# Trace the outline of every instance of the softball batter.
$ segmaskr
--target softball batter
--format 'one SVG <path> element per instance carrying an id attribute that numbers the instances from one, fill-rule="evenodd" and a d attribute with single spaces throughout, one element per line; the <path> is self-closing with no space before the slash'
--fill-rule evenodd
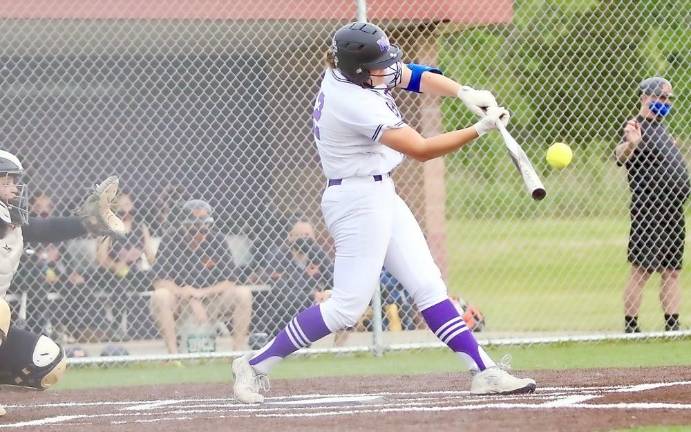
<path id="1" fill-rule="evenodd" d="M 260 392 L 271 368 L 288 355 L 331 333 L 354 325 L 367 308 L 378 284 L 379 274 L 383 266 L 399 280 L 412 296 L 430 329 L 463 359 L 473 374 L 471 389 L 472 394 L 509 394 L 534 392 L 536 385 L 534 380 L 516 378 L 497 366 L 478 344 L 447 295 L 447 288 L 433 259 L 420 227 L 406 204 L 397 194 L 389 173 L 407 156 L 423 161 L 453 152 L 496 127 L 498 122 L 509 123 L 509 112 L 497 105 L 491 93 L 462 86 L 442 75 L 438 69 L 420 65 L 401 63 L 402 51 L 390 43 L 384 31 L 369 23 L 355 22 L 340 28 L 334 35 L 327 68 L 314 107 L 314 135 L 327 183 L 321 203 L 326 225 L 335 242 L 334 284 L 331 299 L 302 311 L 271 341 L 260 350 L 234 360 L 232 365 L 235 397 L 244 403 L 260 403 L 265 399 Z M 394 88 L 443 96 L 458 97 L 482 119 L 470 127 L 426 139 L 405 123 L 390 92 Z"/>

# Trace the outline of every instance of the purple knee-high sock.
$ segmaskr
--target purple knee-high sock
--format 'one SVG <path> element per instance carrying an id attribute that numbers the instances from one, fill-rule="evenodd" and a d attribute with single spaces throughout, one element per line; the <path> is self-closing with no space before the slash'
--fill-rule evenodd
<path id="1" fill-rule="evenodd" d="M 455 352 L 459 354 L 465 354 L 475 365 L 479 370 L 483 370 L 492 365 L 490 359 L 486 356 L 481 355 L 482 350 L 478 345 L 476 340 L 456 308 L 450 300 L 447 299 L 422 311 L 422 314 L 429 327 L 441 341 L 445 343 Z M 471 369 L 475 369 L 470 363 Z"/>
<path id="2" fill-rule="evenodd" d="M 285 357 L 301 348 L 305 347 L 331 333 L 324 322 L 319 305 L 315 305 L 303 311 L 290 321 L 286 327 L 272 340 L 252 357 L 249 362 L 254 368 L 258 372 L 266 374 L 276 364 Z"/>

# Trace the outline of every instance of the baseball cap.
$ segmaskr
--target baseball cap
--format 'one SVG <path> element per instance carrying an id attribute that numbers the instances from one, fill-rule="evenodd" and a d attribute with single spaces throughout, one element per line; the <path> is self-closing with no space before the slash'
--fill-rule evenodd
<path id="1" fill-rule="evenodd" d="M 186 219 L 182 222 L 186 224 L 201 223 L 210 224 L 214 222 L 214 219 L 211 215 L 213 211 L 212 207 L 205 201 L 197 199 L 193 199 L 185 202 L 182 208 Z"/>
<path id="2" fill-rule="evenodd" d="M 657 76 L 644 79 L 639 85 L 639 94 L 651 95 L 658 96 L 665 95 L 669 98 L 674 98 L 672 92 L 668 93 L 663 93 L 664 86 L 672 87 L 671 83 L 667 79 Z"/>

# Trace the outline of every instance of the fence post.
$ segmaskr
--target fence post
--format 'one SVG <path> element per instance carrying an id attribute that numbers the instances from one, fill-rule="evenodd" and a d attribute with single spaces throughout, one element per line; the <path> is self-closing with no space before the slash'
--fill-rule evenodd
<path id="1" fill-rule="evenodd" d="M 372 312 L 373 344 L 372 349 L 375 356 L 380 357 L 383 355 L 384 348 L 383 343 L 383 326 L 382 315 L 381 292 L 381 286 L 378 286 L 374 293 L 372 300 Z M 357 20 L 361 22 L 367 22 L 367 5 L 366 0 L 356 0 L 357 10 Z"/>
<path id="2" fill-rule="evenodd" d="M 356 0 L 357 8 L 357 21 L 364 22 L 368 21 L 367 20 L 367 5 L 366 0 Z"/>
<path id="3" fill-rule="evenodd" d="M 384 351 L 383 330 L 382 310 L 381 293 L 381 285 L 378 285 L 374 293 L 372 300 L 372 321 L 373 343 L 373 352 L 376 357 L 381 357 Z"/>

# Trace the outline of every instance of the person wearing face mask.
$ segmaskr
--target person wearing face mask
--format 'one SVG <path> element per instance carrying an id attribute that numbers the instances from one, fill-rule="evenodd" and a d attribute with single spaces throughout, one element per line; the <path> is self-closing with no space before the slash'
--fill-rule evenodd
<path id="1" fill-rule="evenodd" d="M 232 321 L 233 350 L 239 351 L 247 349 L 252 306 L 252 293 L 248 287 L 237 284 L 239 277 L 223 235 L 213 231 L 214 220 L 211 206 L 203 200 L 193 199 L 173 208 L 169 215 L 168 230 L 164 235 L 152 270 L 154 291 L 151 300 L 151 311 L 169 353 L 178 354 L 176 324 L 186 324 L 183 319 L 187 311 L 197 327 L 208 327 L 216 321 L 229 317 Z M 191 347 L 181 347 L 191 351 Z"/>
<path id="2" fill-rule="evenodd" d="M 132 193 L 127 191 L 121 191 L 116 201 L 115 211 L 117 216 L 121 218 L 129 234 L 121 239 L 106 239 L 98 243 L 96 257 L 99 268 L 94 278 L 99 288 L 107 293 L 107 302 L 101 297 L 102 308 L 108 305 L 113 309 L 111 314 L 100 313 L 96 316 L 111 316 L 111 319 L 95 319 L 92 324 L 99 332 L 103 331 L 112 339 L 128 338 L 140 331 L 153 326 L 148 320 L 139 321 L 147 315 L 148 304 L 139 301 L 135 293 L 149 290 L 151 279 L 148 271 L 155 260 L 157 246 L 146 223 L 139 218 Z M 128 327 L 131 322 L 138 330 L 131 331 Z"/>
<path id="3" fill-rule="evenodd" d="M 640 333 L 638 318 L 644 285 L 655 271 L 661 274 L 660 299 L 663 308 L 665 331 L 680 330 L 679 310 L 681 301 L 681 290 L 679 280 L 683 259 L 685 236 L 684 206 L 691 190 L 688 169 L 680 150 L 664 123 L 665 118 L 671 113 L 673 96 L 671 83 L 663 77 L 652 77 L 644 80 L 639 84 L 640 107 L 638 115 L 627 122 L 623 129 L 621 142 L 615 147 L 615 157 L 618 165 L 625 167 L 631 193 L 630 214 L 631 223 L 628 247 L 628 260 L 631 265 L 630 275 L 624 291 L 625 333 Z"/>
<path id="4" fill-rule="evenodd" d="M 390 42 L 384 31 L 372 23 L 354 22 L 339 28 L 333 36 L 325 70 L 313 109 L 313 134 L 326 181 L 321 203 L 325 224 L 335 243 L 334 282 L 330 297 L 321 303 L 304 309 L 262 349 L 232 361 L 235 399 L 244 403 L 259 403 L 265 401 L 261 391 L 271 368 L 292 353 L 330 334 L 355 325 L 367 308 L 379 283 L 380 272 L 384 266 L 398 279 L 414 300 L 431 331 L 453 351 L 472 373 L 471 393 L 484 395 L 533 392 L 537 386 L 534 380 L 514 377 L 496 364 L 479 345 L 449 297 L 447 287 L 433 258 L 420 226 L 407 205 L 397 193 L 390 173 L 407 157 L 423 162 L 454 152 L 509 121 L 509 112 L 497 104 L 491 92 L 474 90 L 442 75 L 440 69 L 418 64 L 404 64 L 402 50 Z M 426 138 L 405 122 L 392 93 L 396 89 L 439 96 L 458 97 L 481 120 L 468 127 Z"/>

